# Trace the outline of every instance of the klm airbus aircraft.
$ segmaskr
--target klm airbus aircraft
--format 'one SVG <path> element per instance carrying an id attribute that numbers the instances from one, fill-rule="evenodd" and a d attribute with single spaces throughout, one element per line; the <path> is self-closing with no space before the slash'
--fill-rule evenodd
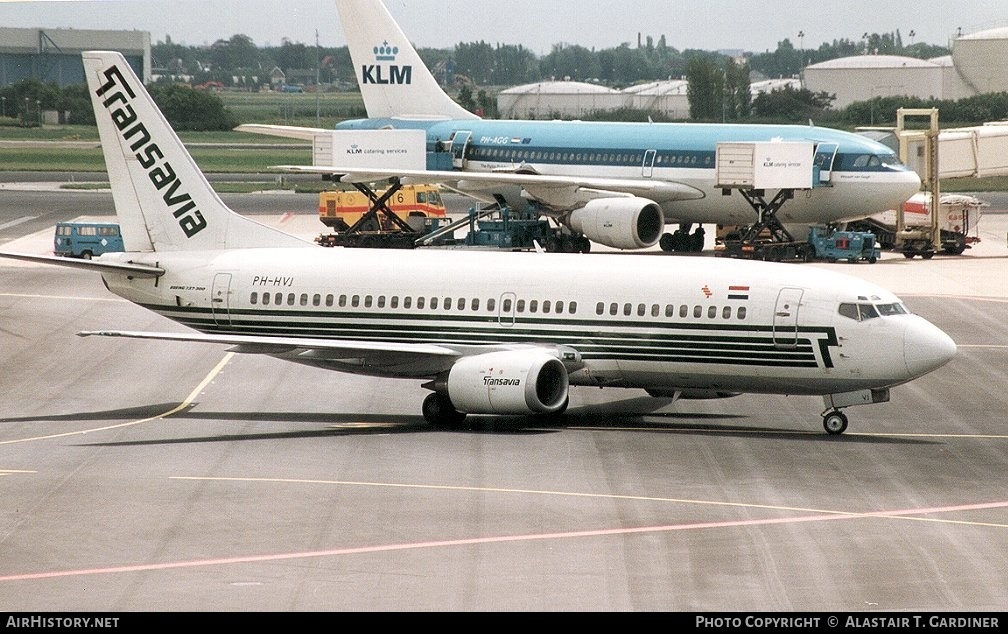
<path id="1" fill-rule="evenodd" d="M 288 169 L 325 174 L 346 182 L 378 181 L 437 182 L 474 197 L 553 218 L 569 230 L 583 251 L 588 240 L 619 249 L 642 249 L 660 243 L 666 251 L 693 242 L 679 238 L 699 223 L 746 225 L 757 222 L 759 211 L 744 195 L 730 195 L 715 182 L 717 145 L 732 142 L 803 142 L 809 144 L 819 176 L 817 185 L 799 192 L 774 211 L 782 225 L 806 225 L 866 217 L 901 205 L 921 188 L 920 176 L 901 163 L 892 149 L 856 134 L 817 126 L 721 124 L 626 123 L 564 121 L 484 120 L 460 107 L 439 86 L 407 38 L 380 0 L 335 0 L 369 117 L 340 123 L 337 130 L 424 130 L 428 152 L 444 151 L 452 158 L 446 166 L 423 169 L 365 169 L 349 164 L 302 166 Z M 238 128 L 259 133 L 308 138 L 331 131 L 281 126 L 249 125 Z M 664 234 L 666 224 L 679 224 L 678 234 Z"/>
<path id="2" fill-rule="evenodd" d="M 96 271 L 109 291 L 184 326 L 186 331 L 106 330 L 81 334 L 224 345 L 234 352 L 264 355 L 327 370 L 420 381 L 429 392 L 421 407 L 425 419 L 435 425 L 457 425 L 468 415 L 560 415 L 567 407 L 572 386 L 643 389 L 652 396 L 673 399 L 723 398 L 746 393 L 821 395 L 824 401 L 823 426 L 832 435 L 847 429 L 846 407 L 888 401 L 889 390 L 941 367 L 955 355 L 957 345 L 937 327 L 910 312 L 897 296 L 875 285 L 831 271 L 788 264 L 608 253 L 583 256 L 545 253 L 425 250 L 346 249 L 322 248 L 233 212 L 218 197 L 123 56 L 117 52 L 89 51 L 82 55 L 125 249 L 88 260 L 37 254 L 0 253 L 4 257 Z"/>

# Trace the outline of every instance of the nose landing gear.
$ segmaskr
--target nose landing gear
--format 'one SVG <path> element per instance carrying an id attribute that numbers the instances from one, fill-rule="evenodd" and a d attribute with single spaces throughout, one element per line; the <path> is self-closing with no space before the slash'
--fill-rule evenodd
<path id="1" fill-rule="evenodd" d="M 839 435 L 844 433 L 848 425 L 848 418 L 839 410 L 833 410 L 823 414 L 823 425 L 826 432 L 831 435 Z"/>

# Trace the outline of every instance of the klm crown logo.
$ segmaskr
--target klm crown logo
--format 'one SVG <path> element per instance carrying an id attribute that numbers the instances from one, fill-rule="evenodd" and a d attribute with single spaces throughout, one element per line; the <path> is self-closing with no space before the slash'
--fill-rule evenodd
<path id="1" fill-rule="evenodd" d="M 360 84 L 389 85 L 410 85 L 412 78 L 412 65 L 399 66 L 394 64 L 399 51 L 398 47 L 391 45 L 386 41 L 380 45 L 373 48 L 375 59 L 379 63 L 362 66 Z"/>
<path id="2" fill-rule="evenodd" d="M 399 51 L 398 47 L 390 46 L 387 41 L 380 46 L 375 46 L 373 50 L 377 61 L 390 61 L 394 62 Z"/>

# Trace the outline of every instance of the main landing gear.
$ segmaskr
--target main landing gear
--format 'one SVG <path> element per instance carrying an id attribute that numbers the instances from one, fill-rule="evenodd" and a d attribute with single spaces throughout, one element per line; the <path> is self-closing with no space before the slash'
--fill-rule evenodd
<path id="1" fill-rule="evenodd" d="M 424 399 L 422 406 L 422 412 L 425 420 L 432 426 L 454 428 L 461 426 L 465 422 L 466 414 L 456 410 L 447 394 L 437 392 L 433 392 Z"/>
<path id="2" fill-rule="evenodd" d="M 831 435 L 842 435 L 847 428 L 848 424 L 848 420 L 845 414 L 841 411 L 837 409 L 826 412 L 823 416 L 823 425 L 826 432 Z"/>

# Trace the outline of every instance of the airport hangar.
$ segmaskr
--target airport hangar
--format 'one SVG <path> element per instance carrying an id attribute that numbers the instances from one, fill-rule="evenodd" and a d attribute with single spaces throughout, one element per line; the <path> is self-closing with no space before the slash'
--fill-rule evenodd
<path id="1" fill-rule="evenodd" d="M 34 80 L 64 87 L 85 82 L 81 52 L 88 50 L 116 50 L 122 52 L 145 84 L 150 82 L 152 75 L 151 46 L 150 32 L 143 31 L 30 28 L 12 28 L 0 27 L 0 86 L 6 86 L 27 80 Z"/>

